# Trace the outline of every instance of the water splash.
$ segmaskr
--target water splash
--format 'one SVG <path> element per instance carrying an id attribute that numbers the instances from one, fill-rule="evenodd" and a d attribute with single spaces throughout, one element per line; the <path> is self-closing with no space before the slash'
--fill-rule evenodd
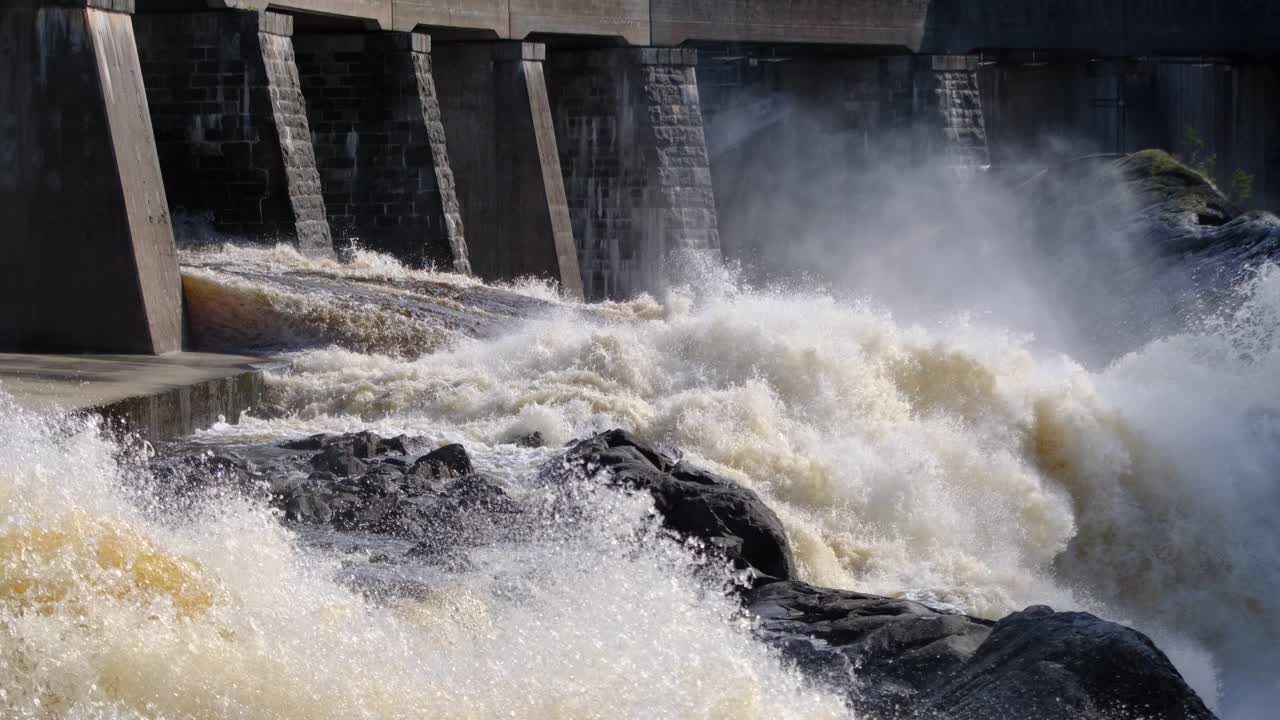
<path id="1" fill-rule="evenodd" d="M 271 377 L 272 393 L 292 417 L 270 422 L 270 433 L 298 433 L 339 426 L 431 433 L 493 448 L 536 430 L 553 445 L 617 424 L 663 440 L 764 494 L 785 522 L 806 579 L 822 584 L 946 603 L 992 618 L 1037 602 L 1088 609 L 1141 626 L 1169 646 L 1204 697 L 1214 697 L 1214 662 L 1232 671 L 1273 654 L 1280 615 L 1280 578 L 1272 510 L 1277 504 L 1276 416 L 1280 409 L 1280 351 L 1276 344 L 1279 274 L 1266 271 L 1248 285 L 1237 311 L 1138 350 L 1099 371 L 1033 350 L 1025 338 L 959 320 L 928 327 L 903 325 L 883 310 L 808 291 L 675 290 L 660 302 L 646 297 L 587 318 L 571 308 L 554 308 L 501 337 L 461 342 L 445 352 L 408 359 L 331 348 L 298 354 L 293 371 Z M 264 429 L 253 419 L 227 435 Z"/>
<path id="2" fill-rule="evenodd" d="M 30 416 L 0 397 L 0 685 L 0 716 L 16 718 L 258 717 L 262 718 L 569 717 L 845 717 L 840 699 L 810 688 L 754 640 L 729 599 L 696 580 L 692 560 L 673 544 L 644 531 L 650 508 L 635 499 L 610 494 L 589 505 L 592 521 L 540 541 L 492 553 L 479 572 L 460 574 L 430 592 L 382 605 L 334 581 L 342 568 L 369 558 L 339 557 L 302 545 L 262 507 L 243 499 L 221 498 L 198 517 L 161 523 L 124 490 L 136 470 L 90 422 Z"/>

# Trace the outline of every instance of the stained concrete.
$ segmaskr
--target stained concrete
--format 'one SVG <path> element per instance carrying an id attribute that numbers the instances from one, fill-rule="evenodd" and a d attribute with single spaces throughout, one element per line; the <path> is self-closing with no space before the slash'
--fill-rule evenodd
<path id="1" fill-rule="evenodd" d="M 536 43 L 494 42 L 436 46 L 433 52 L 435 77 L 473 270 L 484 279 L 510 280 L 526 275 L 556 280 L 567 295 L 582 297 L 582 284 L 543 69 L 545 46 Z"/>
<path id="2" fill-rule="evenodd" d="M 470 268 L 462 220 L 431 65 L 429 36 L 424 34 L 376 32 L 305 35 L 295 39 L 296 52 L 329 223 L 336 238 L 392 255 L 414 266 L 433 266 L 469 274 Z"/>
<path id="3" fill-rule="evenodd" d="M 98 8 L 130 9 L 131 3 L 112 0 L 37 2 L 30 0 L 0 6 L 0 217 L 5 225 L 0 240 L 0 350 L 35 352 L 112 352 L 165 353 L 180 348 L 182 326 L 180 284 L 174 242 L 130 15 Z"/>
<path id="4" fill-rule="evenodd" d="M 246 356 L 183 352 L 157 357 L 122 355 L 53 355 L 0 353 L 0 393 L 11 395 L 20 406 L 39 411 L 95 412 L 112 420 L 117 426 L 151 440 L 181 437 L 212 425 L 221 417 L 234 424 L 242 412 L 256 407 L 261 399 L 263 370 L 280 363 Z"/>
<path id="5" fill-rule="evenodd" d="M 982 49 L 1013 48 L 1074 49 L 1114 56 L 1258 53 L 1275 55 L 1280 48 L 1280 5 L 1264 0 L 835 0 L 796 2 L 777 0 L 138 0 L 140 12 L 183 10 L 203 7 L 268 9 L 311 15 L 319 22 L 348 21 L 366 29 L 452 31 L 467 33 L 469 38 L 520 39 L 542 35 L 620 39 L 632 45 L 676 46 L 686 42 L 813 43 L 891 47 L 933 54 L 965 54 Z"/>
<path id="6" fill-rule="evenodd" d="M 691 262 L 696 254 L 719 259 L 720 244 L 716 208 L 695 70 L 697 51 L 692 49 L 619 49 L 553 52 L 548 67 L 552 106 L 586 298 L 626 298 L 641 292 L 659 293 L 673 274 L 671 265 Z"/>
<path id="7" fill-rule="evenodd" d="M 333 256 L 333 249 L 292 42 L 293 20 L 288 15 L 224 10 L 217 12 L 140 15 L 135 20 L 152 121 L 169 201 L 176 210 L 208 218 L 218 231 L 235 237 L 272 242 L 288 241 L 309 255 Z"/>

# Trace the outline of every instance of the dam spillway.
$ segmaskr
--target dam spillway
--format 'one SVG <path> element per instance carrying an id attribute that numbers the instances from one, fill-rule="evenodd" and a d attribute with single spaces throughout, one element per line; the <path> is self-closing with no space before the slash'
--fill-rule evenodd
<path id="1" fill-rule="evenodd" d="M 0 258 L 0 716 L 55 718 L 750 717 L 1072 720 L 1252 720 L 1274 706 L 1279 580 L 1276 570 L 1278 219 L 1277 11 L 1256 2 L 874 2 L 434 0 L 17 0 L 0 9 L 0 142 Z"/>
<path id="2" fill-rule="evenodd" d="M 173 215 L 192 216 L 227 235 L 295 245 L 323 255 L 354 242 L 407 260 L 507 280 L 535 274 L 592 299 L 660 289 L 672 253 L 703 252 L 750 260 L 760 245 L 785 245 L 783 215 L 763 208 L 804 203 L 811 194 L 785 173 L 818 147 L 840 147 L 845 168 L 865 167 L 907 145 L 918 163 L 945 161 L 960 169 L 1063 160 L 1063 148 L 1111 154 L 1158 146 L 1213 159 L 1221 186 L 1243 172 L 1258 206 L 1276 207 L 1280 184 L 1274 60 L 1279 21 L 1264 4 L 1120 3 L 1050 2 L 977 12 L 962 2 L 850 3 L 824 11 L 792 4 L 637 2 L 556 5 L 476 2 L 440 10 L 431 3 L 396 0 L 275 2 L 251 9 L 239 2 L 22 1 L 4 9 L 10 64 L 5 97 L 23 98 L 3 137 L 3 156 L 14 158 L 0 200 L 18 223 L 4 250 L 30 284 L 10 283 L 4 319 L 6 350 L 168 351 L 181 347 L 181 305 L 171 244 Z M 61 222 L 60 239 L 101 231 L 111 215 L 116 229 L 92 251 L 35 239 Z M 59 283 L 47 274 L 61 255 L 83 261 L 85 281 Z M 100 212 L 67 217 L 59 209 L 69 196 L 99 202 Z M 73 328 L 69 317 L 91 318 L 102 296 L 113 297 L 114 315 Z M 77 163 L 100 163 L 94 183 L 78 189 Z M 61 129 L 64 116 L 84 126 L 75 145 Z M 804 143 L 796 133 L 819 132 L 824 143 Z"/>

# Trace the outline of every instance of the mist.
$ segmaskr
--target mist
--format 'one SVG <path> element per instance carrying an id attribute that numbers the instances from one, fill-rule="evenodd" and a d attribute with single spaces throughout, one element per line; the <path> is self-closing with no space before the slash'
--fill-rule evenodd
<path id="1" fill-rule="evenodd" d="M 752 112 L 722 111 L 709 125 L 725 254 L 755 285 L 818 288 L 831 295 L 880 308 L 900 324 L 948 335 L 958 325 L 975 328 L 982 337 L 1010 339 L 1043 360 L 1055 357 L 1084 371 L 1118 426 L 1093 438 L 1064 439 L 1085 427 L 1057 427 L 1070 452 L 1109 454 L 1097 441 L 1135 445 L 1094 467 L 1046 473 L 1072 495 L 1076 526 L 1064 551 L 1053 562 L 1053 573 L 1087 608 L 1137 624 L 1156 638 L 1208 699 L 1217 693 L 1224 718 L 1262 717 L 1280 698 L 1280 684 L 1261 668 L 1280 662 L 1274 646 L 1275 599 L 1280 590 L 1274 510 L 1280 503 L 1280 397 L 1274 395 L 1280 357 L 1276 219 L 1267 213 L 1243 213 L 1213 200 L 1197 212 L 1174 212 L 1153 199 L 1115 155 L 1101 155 L 1088 139 L 1059 136 L 1042 139 L 1057 161 L 1027 155 L 998 167 L 965 163 L 922 146 L 918 129 L 853 133 L 819 105 L 779 102 L 777 95 L 737 101 Z"/>
<path id="2" fill-rule="evenodd" d="M 720 208 L 725 255 L 757 283 L 797 282 L 821 286 L 834 294 L 880 305 L 905 322 L 931 324 L 958 319 L 1029 336 L 1039 350 L 1064 353 L 1096 367 L 1153 339 L 1185 327 L 1203 310 L 1193 274 L 1143 231 L 1140 202 L 1111 166 L 1116 157 L 1096 154 L 1090 141 L 1065 137 L 1051 139 L 1057 157 L 1078 158 L 1050 166 L 1032 156 L 999 167 L 963 165 L 942 153 L 922 158 L 918 130 L 877 131 L 859 136 L 832 124 L 830 117 L 796 103 L 772 109 L 780 131 L 772 132 L 750 116 L 723 111 L 710 126 Z"/>

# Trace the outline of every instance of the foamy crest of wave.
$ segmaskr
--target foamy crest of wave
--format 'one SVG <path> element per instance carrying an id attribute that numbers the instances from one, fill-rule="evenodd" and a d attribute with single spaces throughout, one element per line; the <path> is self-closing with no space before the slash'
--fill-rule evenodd
<path id="1" fill-rule="evenodd" d="M 223 499 L 190 523 L 148 519 L 170 513 L 138 511 L 121 492 L 129 467 L 116 459 L 118 448 L 100 438 L 93 423 L 30 416 L 0 398 L 0 715 L 7 718 L 382 718 L 571 717 L 838 718 L 847 714 L 840 698 L 810 688 L 754 640 L 736 617 L 730 600 L 699 585 L 682 549 L 651 537 L 640 545 L 629 541 L 650 509 L 636 499 L 610 495 L 588 506 L 598 512 L 588 528 L 493 554 L 482 572 L 462 576 L 418 598 L 382 606 L 332 582 L 339 560 L 300 547 L 269 512 L 243 501 Z"/>
<path id="2" fill-rule="evenodd" d="M 439 349 L 457 336 L 441 323 L 420 320 L 404 309 L 392 305 L 363 303 L 339 294 L 292 289 L 211 269 L 187 268 L 183 272 L 183 289 L 191 330 L 206 346 L 237 350 L 286 348 L 293 346 L 338 344 L 367 352 L 394 353 L 411 356 Z"/>
<path id="3" fill-rule="evenodd" d="M 1153 630 L 1187 635 L 1235 663 L 1280 642 L 1280 573 L 1275 522 L 1280 361 L 1276 339 L 1279 273 L 1261 274 L 1235 315 L 1140 350 L 1097 373 L 1064 358 L 1036 357 L 1021 338 L 961 323 L 931 328 L 904 327 L 882 312 L 812 293 L 730 292 L 703 297 L 671 296 L 687 306 L 585 321 L 580 313 L 563 313 L 527 323 L 502 339 L 469 342 L 412 361 L 334 350 L 303 353 L 292 371 L 271 379 L 280 404 L 295 413 L 293 422 L 323 424 L 330 418 L 394 418 L 398 426 L 430 433 L 446 426 L 459 437 L 496 445 L 536 429 L 553 445 L 616 424 L 665 440 L 763 492 L 785 520 L 805 576 L 817 583 L 927 598 L 991 617 L 1037 602 L 1101 610 Z"/>

